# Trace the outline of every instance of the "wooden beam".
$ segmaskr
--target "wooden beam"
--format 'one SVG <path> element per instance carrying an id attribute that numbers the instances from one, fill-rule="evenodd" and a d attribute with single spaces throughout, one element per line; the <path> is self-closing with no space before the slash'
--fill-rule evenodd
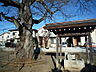
<path id="1" fill-rule="evenodd" d="M 48 25 L 43 28 L 47 29 L 54 29 L 63 28 L 67 28 L 80 27 L 91 26 L 95 27 L 93 26 L 96 26 L 96 22 L 94 23 L 88 23 L 76 24 L 70 24 L 64 25 L 64 24 L 52 25 Z"/>
<path id="2" fill-rule="evenodd" d="M 92 32 L 95 28 L 96 27 L 89 26 L 85 26 L 83 27 L 77 27 L 69 28 L 65 28 L 53 29 L 49 29 L 50 32 L 54 32 L 56 34 L 64 34 L 62 35 L 66 34 L 64 35 L 68 34 L 71 34 L 71 32 L 73 36 L 74 33 L 80 33 L 83 34 L 88 32 Z M 78 34 L 76 34 L 76 35 L 77 35 Z"/>
<path id="3" fill-rule="evenodd" d="M 91 26 L 96 26 L 96 19 L 87 19 L 89 20 L 84 20 L 72 21 L 67 22 L 55 23 L 45 24 L 47 25 L 43 27 L 46 29 L 52 29 L 65 28 L 78 27 Z"/>
<path id="4" fill-rule="evenodd" d="M 84 33 L 71 33 L 59 34 L 59 36 L 63 37 L 74 36 L 84 36 L 88 35 L 88 32 Z"/>

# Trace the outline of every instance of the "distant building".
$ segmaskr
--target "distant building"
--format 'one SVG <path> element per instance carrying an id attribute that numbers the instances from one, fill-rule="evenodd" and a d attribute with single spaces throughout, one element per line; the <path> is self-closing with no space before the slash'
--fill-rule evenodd
<path id="1" fill-rule="evenodd" d="M 1 34 L 0 37 L 0 43 L 3 44 L 9 39 L 11 39 L 9 37 L 10 33 L 8 32 Z"/>
<path id="2" fill-rule="evenodd" d="M 16 43 L 20 41 L 20 38 L 18 29 L 13 29 L 11 30 L 8 31 L 10 32 L 6 32 L 0 35 L 0 43 L 5 44 L 6 42 L 10 42 L 12 39 L 14 43 Z M 36 37 L 37 30 L 36 29 L 32 29 L 33 33 L 32 36 L 35 37 Z"/>
<path id="3" fill-rule="evenodd" d="M 52 32 L 50 32 L 42 27 L 38 30 L 39 41 L 40 47 L 55 47 L 56 45 L 56 35 Z"/>
<path id="4" fill-rule="evenodd" d="M 19 34 L 19 33 L 18 29 L 14 29 L 12 30 L 8 30 L 10 31 L 9 40 L 9 42 L 12 38 L 13 39 L 15 44 L 16 43 L 20 40 L 19 37 L 20 39 Z"/>

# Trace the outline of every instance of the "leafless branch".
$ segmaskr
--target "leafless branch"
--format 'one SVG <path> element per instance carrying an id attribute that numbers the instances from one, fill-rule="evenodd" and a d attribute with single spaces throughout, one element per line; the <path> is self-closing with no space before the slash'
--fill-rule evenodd
<path id="1" fill-rule="evenodd" d="M 31 5 L 37 0 L 30 0 L 29 3 L 29 5 Z"/>
<path id="2" fill-rule="evenodd" d="M 89 0 L 81 1 L 83 0 L 77 0 L 77 3 L 79 6 L 77 10 L 78 12 L 79 10 L 81 14 L 89 12 L 91 12 L 90 7 L 89 3 L 88 5 Z M 91 3 L 91 0 L 90 1 Z"/>
<path id="3" fill-rule="evenodd" d="M 35 24 L 37 24 L 44 20 L 47 16 L 47 12 L 43 15 L 45 16 L 42 16 L 39 20 L 33 19 L 32 19 Z"/>
<path id="4" fill-rule="evenodd" d="M 11 0 L 0 0 L 1 3 L 3 3 L 5 4 L 1 6 L 11 6 L 19 8 L 22 8 L 22 4 L 19 3 L 19 2 Z"/>
<path id="5" fill-rule="evenodd" d="M 43 6 L 47 11 L 48 12 L 51 14 L 53 14 L 55 13 L 51 11 L 44 2 L 45 1 L 38 1 L 39 3 L 43 5 Z"/>
<path id="6" fill-rule="evenodd" d="M 34 5 L 33 7 L 34 7 L 38 10 L 43 14 L 43 17 L 38 20 L 35 20 L 33 19 L 33 22 L 37 24 L 44 20 L 45 18 L 50 18 L 50 19 L 53 19 L 51 18 L 53 14 L 60 10 L 59 9 L 63 6 L 62 4 L 61 5 L 59 3 L 56 3 L 54 4 L 54 1 L 49 1 L 52 2 L 50 5 L 47 6 L 44 2 L 44 1 L 38 0 L 38 3 L 40 3 L 42 5 L 42 7 L 39 7 Z M 45 8 L 45 11 L 44 10 L 42 10 L 42 7 L 44 7 Z M 54 8 L 53 10 L 52 8 Z M 57 4 L 57 5 L 56 4 Z M 51 9 L 52 9 L 52 10 Z"/>
<path id="7" fill-rule="evenodd" d="M 5 13 L 4 15 L 2 11 L 0 14 L 0 16 L 1 16 L 5 18 L 7 20 L 11 22 L 13 21 L 11 20 L 15 18 L 13 17 L 11 17 L 5 16 Z"/>
<path id="8" fill-rule="evenodd" d="M 4 14 L 3 13 L 2 11 L 0 14 L 0 16 L 1 16 L 8 21 L 13 22 L 17 28 L 18 27 L 20 26 L 20 22 L 19 24 L 18 19 L 16 19 L 13 17 L 9 17 Z"/>
<path id="9" fill-rule="evenodd" d="M 39 15 L 41 11 L 42 14 L 44 14 L 44 12 L 41 7 L 37 6 L 34 5 L 33 7 L 40 11 L 39 13 L 38 11 Z"/>

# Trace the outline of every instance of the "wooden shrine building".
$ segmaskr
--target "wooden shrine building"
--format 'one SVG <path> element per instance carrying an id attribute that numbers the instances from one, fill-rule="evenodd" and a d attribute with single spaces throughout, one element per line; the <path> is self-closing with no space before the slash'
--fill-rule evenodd
<path id="1" fill-rule="evenodd" d="M 56 54 L 58 57 L 58 47 L 60 43 L 59 40 L 60 42 L 60 37 L 78 37 L 83 36 L 87 37 L 87 40 L 89 44 L 89 49 L 90 47 L 89 51 L 90 49 L 90 53 L 88 53 L 88 47 L 86 50 L 89 55 L 88 54 L 89 58 L 88 56 L 89 60 L 89 63 L 92 63 L 92 46 L 90 33 L 96 28 L 96 19 L 89 19 L 85 20 L 71 21 L 68 22 L 54 23 L 47 24 L 43 27 L 46 29 L 51 32 L 55 32 L 53 33 L 57 35 L 56 36 L 57 42 L 56 40 L 57 44 L 56 42 L 57 46 L 56 49 L 57 47 L 56 51 L 57 49 L 57 54 Z"/>
<path id="2" fill-rule="evenodd" d="M 74 38 L 82 36 L 88 37 L 87 36 L 89 37 L 90 33 L 96 28 L 96 19 L 87 19 L 89 20 L 85 20 L 73 21 L 58 23 L 54 23 L 46 24 L 44 28 L 51 32 L 55 32 L 53 33 L 57 35 L 60 37 L 74 37 Z"/>

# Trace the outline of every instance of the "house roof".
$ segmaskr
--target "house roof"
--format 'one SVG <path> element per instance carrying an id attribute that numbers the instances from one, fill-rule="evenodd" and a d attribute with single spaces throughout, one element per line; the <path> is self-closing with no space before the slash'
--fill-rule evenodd
<path id="1" fill-rule="evenodd" d="M 11 31 L 20 31 L 17 29 L 11 29 L 13 30 L 8 30 Z M 37 32 L 39 31 L 35 29 L 34 29 L 31 30 Z"/>
<path id="2" fill-rule="evenodd" d="M 12 30 L 8 30 L 11 31 L 18 31 L 18 29 L 10 29 Z"/>
<path id="3" fill-rule="evenodd" d="M 4 35 L 5 34 L 11 34 L 9 32 L 5 32 L 2 34 L 0 34 L 0 36 Z"/>

